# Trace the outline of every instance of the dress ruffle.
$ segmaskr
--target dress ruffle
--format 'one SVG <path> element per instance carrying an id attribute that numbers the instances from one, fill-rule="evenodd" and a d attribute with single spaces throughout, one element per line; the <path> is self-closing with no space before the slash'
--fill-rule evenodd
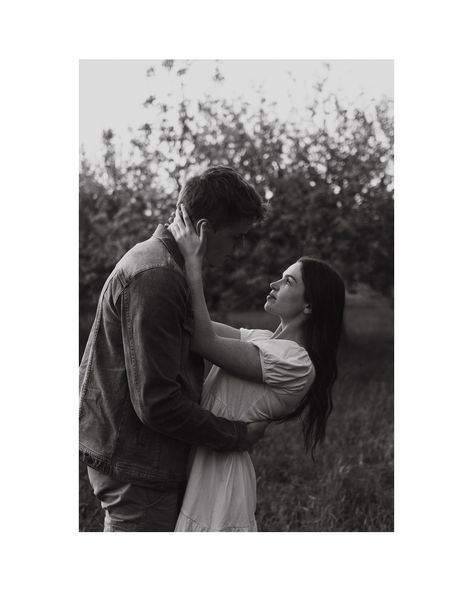
<path id="1" fill-rule="evenodd" d="M 256 519 L 246 525 L 240 527 L 232 526 L 224 527 L 220 529 L 209 527 L 192 519 L 181 511 L 176 525 L 175 532 L 257 532 L 257 528 Z"/>

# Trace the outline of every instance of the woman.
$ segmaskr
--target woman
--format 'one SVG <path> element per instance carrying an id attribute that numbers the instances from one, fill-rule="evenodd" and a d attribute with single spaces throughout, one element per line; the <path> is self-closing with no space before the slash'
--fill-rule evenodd
<path id="1" fill-rule="evenodd" d="M 303 257 L 287 269 L 280 280 L 273 282 L 264 307 L 265 311 L 281 318 L 277 331 L 237 329 L 211 321 L 205 302 L 202 281 L 202 263 L 206 245 L 206 222 L 200 224 L 200 236 L 196 233 L 185 209 L 182 205 L 169 228 L 184 256 L 187 279 L 191 290 L 194 320 L 193 350 L 214 364 L 204 384 L 201 404 L 213 413 L 230 419 L 248 422 L 259 421 L 282 421 L 303 415 L 303 428 L 306 447 L 314 453 L 317 443 L 323 439 L 327 420 L 332 409 L 331 390 L 337 375 L 336 354 L 342 326 L 345 292 L 343 281 L 330 266 L 313 258 Z M 175 531 L 258 531 L 255 517 L 256 499 L 256 476 L 248 452 L 216 452 L 200 446 L 194 451 L 185 495 Z"/>

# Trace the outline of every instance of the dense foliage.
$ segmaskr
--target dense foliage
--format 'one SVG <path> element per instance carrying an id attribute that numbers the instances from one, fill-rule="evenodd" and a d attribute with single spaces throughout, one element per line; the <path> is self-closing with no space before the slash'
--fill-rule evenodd
<path id="1" fill-rule="evenodd" d="M 262 96 L 258 108 L 243 101 L 230 102 L 209 97 L 207 101 L 193 102 L 183 97 L 178 103 L 151 96 L 145 101 L 154 124 L 146 124 L 137 132 L 126 157 L 117 157 L 113 131 L 103 133 L 104 153 L 101 165 L 92 166 L 82 153 L 80 177 L 80 298 L 83 309 L 93 307 L 107 275 L 124 252 L 135 243 L 149 237 L 158 223 L 166 221 L 173 209 L 178 191 L 187 178 L 211 165 L 220 164 L 231 165 L 249 179 L 267 199 L 269 207 L 265 221 L 253 229 L 231 265 L 218 272 L 211 270 L 206 289 L 213 309 L 260 307 L 267 290 L 267 283 L 302 254 L 315 255 L 334 264 L 351 288 L 363 282 L 383 293 L 391 293 L 393 284 L 393 180 L 392 175 L 393 141 L 392 105 L 388 102 L 378 103 L 370 113 L 357 109 L 345 110 L 334 95 L 325 96 L 321 85 L 314 88 L 314 102 L 294 120 L 283 120 Z M 185 70 L 177 70 L 176 75 L 185 78 Z M 164 66 L 172 71 L 172 61 Z"/>

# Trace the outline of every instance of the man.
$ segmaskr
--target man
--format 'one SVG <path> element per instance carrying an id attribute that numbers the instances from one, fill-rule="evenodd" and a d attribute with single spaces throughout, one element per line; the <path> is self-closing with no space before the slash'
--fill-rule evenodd
<path id="1" fill-rule="evenodd" d="M 191 352 L 192 318 L 190 295 L 185 276 L 183 259 L 173 237 L 161 224 L 150 239 L 135 246 L 120 260 L 103 287 L 93 325 L 80 367 L 80 457 L 87 464 L 91 485 L 105 512 L 104 531 L 173 531 L 185 488 L 188 455 L 191 445 L 204 445 L 216 450 L 245 451 L 264 434 L 264 425 L 234 422 L 215 416 L 199 406 L 203 375 L 203 360 Z M 253 187 L 231 168 L 215 167 L 188 181 L 181 191 L 178 203 L 184 203 L 195 225 L 207 220 L 207 263 L 221 265 L 255 220 L 261 219 L 263 210 L 262 200 Z"/>

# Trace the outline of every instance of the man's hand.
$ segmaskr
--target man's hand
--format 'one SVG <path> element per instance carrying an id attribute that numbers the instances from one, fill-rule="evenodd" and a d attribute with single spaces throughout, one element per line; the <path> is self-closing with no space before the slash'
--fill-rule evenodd
<path id="1" fill-rule="evenodd" d="M 263 437 L 268 426 L 268 422 L 261 421 L 261 422 L 248 423 L 247 428 L 247 437 L 249 444 L 250 448 L 256 443 Z"/>

